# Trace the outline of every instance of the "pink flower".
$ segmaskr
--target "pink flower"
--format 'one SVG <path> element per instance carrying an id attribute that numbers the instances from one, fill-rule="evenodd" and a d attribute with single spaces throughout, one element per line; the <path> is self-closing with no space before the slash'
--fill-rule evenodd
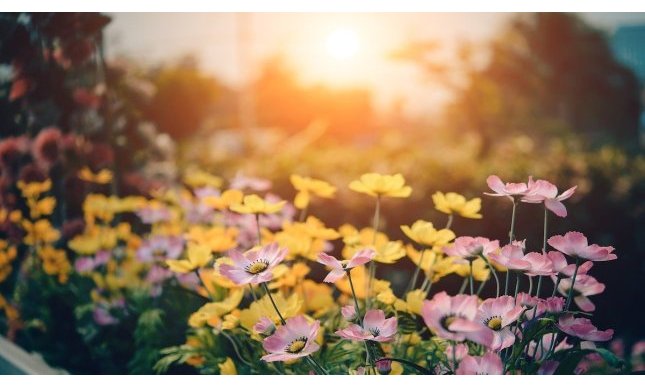
<path id="1" fill-rule="evenodd" d="M 524 259 L 525 258 L 523 246 L 516 242 L 505 246 L 498 252 L 491 252 L 489 256 L 490 260 L 510 270 L 521 271 L 523 272 L 531 269 L 531 263 Z"/>
<path id="2" fill-rule="evenodd" d="M 371 261 L 375 255 L 375 251 L 372 249 L 363 249 L 356 252 L 352 258 L 348 261 L 340 261 L 333 257 L 323 252 L 319 253 L 317 262 L 323 264 L 332 268 L 329 274 L 322 280 L 327 283 L 332 283 L 337 281 L 345 275 L 346 271 L 358 266 L 363 265 Z"/>
<path id="3" fill-rule="evenodd" d="M 570 314 L 560 317 L 557 327 L 563 332 L 581 339 L 591 341 L 607 341 L 611 339 L 614 333 L 613 329 L 608 329 L 604 331 L 600 331 L 593 325 L 589 319 L 583 318 L 575 318 Z"/>
<path id="4" fill-rule="evenodd" d="M 229 255 L 233 261 L 233 265 L 224 264 L 220 266 L 220 273 L 239 285 L 250 284 L 258 284 L 270 281 L 273 278 L 272 269 L 280 263 L 285 257 L 287 253 L 287 248 L 280 248 L 278 244 L 274 242 L 272 244 L 265 246 L 258 250 L 250 250 L 243 254 L 235 250 L 231 250 Z"/>
<path id="5" fill-rule="evenodd" d="M 370 310 L 366 312 L 364 319 L 362 328 L 359 324 L 353 324 L 343 329 L 336 331 L 336 334 L 345 339 L 357 341 L 365 341 L 365 340 L 381 342 L 387 342 L 392 340 L 396 334 L 398 325 L 396 317 L 393 317 L 386 319 L 385 314 L 382 310 Z"/>
<path id="6" fill-rule="evenodd" d="M 286 361 L 308 356 L 319 349 L 319 345 L 315 342 L 320 326 L 320 322 L 316 320 L 310 325 L 302 314 L 287 320 L 285 325 L 278 327 L 274 334 L 264 339 L 263 344 L 263 348 L 270 353 L 262 357 L 265 362 L 281 361 Z"/>
<path id="7" fill-rule="evenodd" d="M 517 305 L 519 305 L 526 308 L 531 308 L 535 307 L 538 303 L 540 299 L 539 298 L 534 296 L 530 296 L 528 293 L 522 292 L 517 294 L 516 301 Z"/>
<path id="8" fill-rule="evenodd" d="M 246 176 L 238 171 L 235 176 L 230 183 L 230 188 L 232 189 L 243 190 L 248 189 L 256 191 L 265 191 L 271 188 L 272 183 L 268 180 L 259 178 Z"/>
<path id="9" fill-rule="evenodd" d="M 575 297 L 573 299 L 577 306 L 583 311 L 588 312 L 592 312 L 595 310 L 595 306 L 588 297 L 588 296 L 600 294 L 605 290 L 605 285 L 597 281 L 594 277 L 587 275 L 577 275 L 574 287 L 574 293 Z M 572 278 L 566 278 L 561 280 L 557 290 L 562 294 L 567 296 L 571 288 Z"/>
<path id="10" fill-rule="evenodd" d="M 341 308 L 341 313 L 345 320 L 350 321 L 356 319 L 357 315 L 355 307 L 352 305 L 347 305 Z"/>
<path id="11" fill-rule="evenodd" d="M 566 208 L 561 202 L 571 197 L 576 190 L 577 186 L 572 187 L 561 194 L 557 195 L 558 191 L 557 187 L 551 183 L 545 180 L 537 180 L 535 183 L 530 177 L 528 185 L 528 190 L 522 200 L 523 202 L 534 203 L 539 203 L 544 202 L 545 207 L 560 217 L 567 217 L 567 212 Z"/>
<path id="12" fill-rule="evenodd" d="M 276 328 L 272 320 L 267 317 L 263 316 L 258 321 L 253 327 L 253 330 L 258 333 L 264 335 L 272 335 L 274 332 Z"/>
<path id="13" fill-rule="evenodd" d="M 495 196 L 504 196 L 509 197 L 509 199 L 513 200 L 513 196 L 523 195 L 527 192 L 528 188 L 526 183 L 504 183 L 498 176 L 494 175 L 490 175 L 486 181 L 489 187 L 495 193 L 489 193 L 485 192 L 484 195 Z"/>
<path id="14" fill-rule="evenodd" d="M 448 365 L 450 368 L 454 369 L 459 362 L 468 354 L 469 349 L 467 344 L 461 343 L 453 345 L 448 345 L 444 351 L 448 361 Z"/>
<path id="15" fill-rule="evenodd" d="M 181 254 L 183 250 L 183 240 L 181 237 L 173 236 L 169 236 L 155 235 L 144 241 L 137 251 L 137 257 L 139 261 L 144 262 L 163 261 L 167 259 L 177 259 Z"/>
<path id="16" fill-rule="evenodd" d="M 76 272 L 83 274 L 83 273 L 87 273 L 93 271 L 95 267 L 93 258 L 91 257 L 78 257 L 74 262 L 74 267 Z"/>
<path id="17" fill-rule="evenodd" d="M 565 299 L 557 296 L 553 296 L 546 299 L 538 303 L 538 312 L 541 309 L 549 313 L 558 313 L 564 310 Z"/>
<path id="18" fill-rule="evenodd" d="M 492 241 L 483 237 L 473 237 L 465 236 L 456 238 L 453 244 L 443 249 L 446 254 L 462 258 L 462 260 L 455 260 L 455 264 L 463 263 L 467 263 L 466 259 L 474 259 L 480 255 L 487 256 L 491 253 L 499 249 L 499 243 L 496 239 Z"/>
<path id="19" fill-rule="evenodd" d="M 475 321 L 478 311 L 478 297 L 474 295 L 457 295 L 453 297 L 448 296 L 446 292 L 444 291 L 437 294 L 430 300 L 424 301 L 421 314 L 425 323 L 438 337 L 450 340 L 458 341 L 462 341 L 467 339 L 485 345 L 490 345 L 493 340 L 493 335 L 492 331 L 481 324 Z"/>
<path id="20" fill-rule="evenodd" d="M 63 135 L 59 129 L 55 127 L 49 127 L 41 130 L 32 143 L 32 154 L 38 165 L 47 170 L 58 161 L 61 153 Z"/>
<path id="21" fill-rule="evenodd" d="M 529 263 L 530 267 L 526 275 L 531 276 L 549 276 L 553 274 L 553 264 L 546 254 L 532 252 L 525 255 L 525 261 Z"/>
<path id="22" fill-rule="evenodd" d="M 553 268 L 554 273 L 558 274 L 558 273 L 569 277 L 573 276 L 575 269 L 575 264 L 567 264 L 566 259 L 563 254 L 558 251 L 552 251 L 547 254 L 547 258 L 552 262 Z M 578 266 L 578 274 L 586 274 L 590 270 L 593 265 L 593 262 L 587 261 Z"/>
<path id="23" fill-rule="evenodd" d="M 460 363 L 456 371 L 457 375 L 504 375 L 504 367 L 500 357 L 496 354 L 492 352 L 488 352 L 481 357 L 473 356 L 465 356 Z"/>
<path id="24" fill-rule="evenodd" d="M 490 348 L 497 351 L 512 346 L 515 340 L 515 336 L 511 331 L 509 325 L 516 321 L 523 311 L 523 307 L 516 305 L 514 298 L 510 296 L 502 296 L 497 298 L 485 300 L 479 307 L 476 319 L 493 332 L 493 340 Z"/>
<path id="25" fill-rule="evenodd" d="M 542 342 L 531 341 L 526 348 L 525 353 L 530 356 L 535 360 L 543 360 L 543 358 L 548 352 L 557 336 L 557 333 L 548 333 L 540 337 Z M 554 348 L 554 352 L 568 349 L 573 347 L 574 345 L 567 343 L 566 339 L 561 341 Z"/>
<path id="26" fill-rule="evenodd" d="M 592 261 L 605 261 L 617 259 L 617 255 L 613 254 L 614 248 L 611 246 L 603 247 L 596 245 L 598 244 L 589 245 L 586 237 L 581 232 L 568 232 L 563 236 L 559 234 L 548 239 L 548 243 L 554 248 L 571 257 L 576 257 Z"/>
<path id="27" fill-rule="evenodd" d="M 153 224 L 161 222 L 168 221 L 171 219 L 171 214 L 169 210 L 164 207 L 151 206 L 147 206 L 138 210 L 136 213 L 144 224 Z"/>

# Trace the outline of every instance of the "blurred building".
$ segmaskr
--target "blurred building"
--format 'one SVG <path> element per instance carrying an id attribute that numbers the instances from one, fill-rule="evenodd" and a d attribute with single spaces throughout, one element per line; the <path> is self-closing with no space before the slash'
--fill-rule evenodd
<path id="1" fill-rule="evenodd" d="M 617 59 L 632 70 L 638 79 L 641 90 L 641 103 L 642 107 L 641 111 L 640 122 L 641 144 L 645 144 L 645 25 L 620 26 L 614 33 L 611 39 L 611 45 Z"/>

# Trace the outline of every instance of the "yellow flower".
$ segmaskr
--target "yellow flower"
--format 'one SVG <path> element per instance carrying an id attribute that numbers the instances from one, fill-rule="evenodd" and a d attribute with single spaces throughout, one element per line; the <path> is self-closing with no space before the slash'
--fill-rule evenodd
<path id="1" fill-rule="evenodd" d="M 303 301 L 302 313 L 312 312 L 314 317 L 320 316 L 328 311 L 336 305 L 332 296 L 332 288 L 325 284 L 319 283 L 308 279 L 301 282 L 301 286 L 297 290 L 301 290 Z"/>
<path id="2" fill-rule="evenodd" d="M 85 166 L 79 171 L 78 176 L 80 179 L 86 181 L 97 184 L 107 184 L 111 182 L 113 177 L 113 173 L 107 169 L 102 169 L 96 174 L 91 171 L 89 167 Z"/>
<path id="3" fill-rule="evenodd" d="M 426 298 L 426 293 L 422 290 L 418 289 L 409 292 L 406 296 L 406 303 L 408 311 L 417 315 L 421 315 L 421 310 L 423 306 L 423 302 L 424 302 Z"/>
<path id="4" fill-rule="evenodd" d="M 43 216 L 51 215 L 55 207 L 56 203 L 56 199 L 53 197 L 47 197 L 40 200 L 37 200 L 29 198 L 27 202 L 30 209 L 30 216 L 33 220 Z"/>
<path id="5" fill-rule="evenodd" d="M 401 174 L 389 175 L 383 175 L 376 173 L 366 173 L 361 176 L 359 180 L 355 180 L 350 183 L 349 188 L 354 191 L 376 197 L 377 196 L 385 196 L 403 198 L 409 197 L 412 191 L 411 187 L 405 185 L 405 179 Z"/>
<path id="6" fill-rule="evenodd" d="M 447 244 L 455 238 L 455 233 L 448 229 L 436 230 L 431 222 L 427 222 L 422 220 L 417 220 L 411 227 L 406 225 L 401 226 L 401 229 L 409 238 L 418 243 L 425 246 L 443 246 Z"/>
<path id="7" fill-rule="evenodd" d="M 222 363 L 218 364 L 219 369 L 220 371 L 220 375 L 237 375 L 237 371 L 234 363 L 230 357 L 227 357 L 225 361 Z"/>
<path id="8" fill-rule="evenodd" d="M 222 322 L 220 318 L 234 309 L 238 306 L 242 299 L 245 291 L 241 288 L 237 289 L 232 289 L 227 297 L 221 301 L 208 303 L 204 305 L 198 310 L 191 315 L 188 322 L 191 327 L 196 328 L 202 327 L 207 323 L 213 327 L 218 327 Z"/>
<path id="9" fill-rule="evenodd" d="M 209 247 L 210 246 L 188 242 L 187 251 L 187 259 L 179 260 L 167 260 L 165 261 L 171 271 L 185 274 L 205 266 L 211 261 L 211 251 Z"/>
<path id="10" fill-rule="evenodd" d="M 377 300 L 383 303 L 388 305 L 392 305 L 397 299 L 397 298 L 394 294 L 391 289 L 387 289 L 377 294 Z"/>
<path id="11" fill-rule="evenodd" d="M 441 254 L 427 248 L 423 254 L 423 259 L 421 262 L 421 251 L 417 251 L 412 245 L 407 245 L 406 250 L 407 254 L 411 261 L 415 263 L 417 266 L 421 265 L 421 270 L 423 270 L 426 276 L 430 278 L 433 283 L 438 281 L 439 279 L 448 275 L 454 272 L 454 266 L 451 259 L 446 258 L 443 254 Z"/>
<path id="12" fill-rule="evenodd" d="M 33 198 L 37 197 L 43 193 L 48 191 L 51 189 L 52 183 L 50 179 L 48 179 L 41 182 L 34 182 L 26 183 L 22 180 L 17 182 L 17 187 L 21 190 L 23 197 L 28 198 Z"/>
<path id="13" fill-rule="evenodd" d="M 213 227 L 206 228 L 201 226 L 192 226 L 186 235 L 186 239 L 197 243 L 198 244 L 208 246 L 212 252 L 223 252 L 231 249 L 237 246 L 237 241 L 236 241 L 239 230 L 235 228 Z"/>
<path id="14" fill-rule="evenodd" d="M 39 255 L 43 262 L 43 269 L 47 275 L 57 275 L 60 283 L 66 283 L 69 277 L 69 273 L 71 272 L 71 265 L 66 256 L 65 250 L 59 250 L 48 245 L 39 250 Z"/>
<path id="15" fill-rule="evenodd" d="M 100 250 L 112 250 L 117 244 L 118 238 L 118 234 L 116 230 L 110 227 L 100 226 L 94 226 L 90 225 L 86 229 L 84 233 L 76 236 L 68 243 L 69 248 L 79 254 L 87 255 L 91 255 Z"/>
<path id="16" fill-rule="evenodd" d="M 337 239 L 341 235 L 332 228 L 326 228 L 322 222 L 313 216 L 309 216 L 306 222 L 297 222 L 293 223 L 287 222 L 283 222 L 283 230 L 275 234 L 275 240 L 282 246 L 288 248 L 290 259 L 298 256 L 305 257 L 312 260 L 316 260 L 318 254 L 324 249 L 326 241 Z"/>
<path id="17" fill-rule="evenodd" d="M 485 261 L 480 258 L 476 258 L 472 263 L 473 276 L 474 280 L 481 282 L 487 280 L 490 274 L 490 271 Z M 470 268 L 469 264 L 454 264 L 454 272 L 460 276 L 467 278 L 470 274 Z"/>
<path id="18" fill-rule="evenodd" d="M 365 266 L 358 266 L 351 270 L 352 279 L 354 286 L 357 298 L 364 299 L 367 293 L 367 288 L 368 278 Z M 383 280 L 374 279 L 372 284 L 373 286 L 373 294 L 378 294 L 387 290 L 390 289 L 390 282 Z M 347 275 L 341 279 L 335 282 L 336 287 L 342 292 L 347 295 L 352 296 L 350 284 Z"/>
<path id="19" fill-rule="evenodd" d="M 481 209 L 481 198 L 474 198 L 468 201 L 467 201 L 465 197 L 456 193 L 452 192 L 444 194 L 441 192 L 436 192 L 432 197 L 436 209 L 441 212 L 448 214 L 452 214 L 455 213 L 466 218 L 477 219 L 481 219 L 482 215 L 478 213 Z"/>
<path id="20" fill-rule="evenodd" d="M 22 226 L 26 233 L 23 242 L 28 245 L 35 245 L 41 243 L 52 243 L 56 241 L 60 238 L 60 232 L 53 227 L 49 220 L 45 219 L 41 219 L 34 222 L 33 223 L 27 220 L 22 220 Z"/>
<path id="21" fill-rule="evenodd" d="M 345 246 L 342 251 L 342 254 L 345 259 L 350 259 L 359 250 L 366 248 L 373 248 L 376 252 L 374 259 L 375 262 L 390 264 L 395 262 L 406 255 L 405 250 L 401 241 L 390 241 L 385 233 L 377 232 L 375 237 L 373 228 L 364 228 L 359 233 L 353 226 L 345 225 L 341 227 L 341 232 Z"/>
<path id="22" fill-rule="evenodd" d="M 324 181 L 307 177 L 302 177 L 293 173 L 290 178 L 292 184 L 298 192 L 294 200 L 294 206 L 299 209 L 305 209 L 309 204 L 310 198 L 310 194 L 312 194 L 322 198 L 333 198 L 337 188 Z"/>
<path id="23" fill-rule="evenodd" d="M 243 192 L 238 190 L 230 189 L 222 192 L 220 196 L 207 196 L 202 199 L 204 204 L 218 210 L 222 210 L 229 209 L 232 204 L 238 204 L 242 202 L 244 196 Z"/>
<path id="24" fill-rule="evenodd" d="M 274 274 L 274 279 L 268 285 L 270 289 L 278 289 L 282 287 L 287 287 L 292 288 L 301 283 L 304 278 L 311 270 L 308 265 L 300 262 L 295 262 L 292 267 L 287 269 L 286 272 L 279 275 Z M 283 265 L 277 265 L 285 267 L 287 267 Z"/>
<path id="25" fill-rule="evenodd" d="M 184 183 L 193 188 L 204 187 L 206 186 L 215 188 L 219 188 L 223 182 L 221 178 L 200 170 L 196 170 L 192 171 L 189 171 L 184 178 Z"/>
<path id="26" fill-rule="evenodd" d="M 243 214 L 270 214 L 278 212 L 283 208 L 287 201 L 282 201 L 275 203 L 270 203 L 257 195 L 252 194 L 244 196 L 242 205 L 238 203 L 230 206 L 230 209 L 235 212 Z"/>
<path id="27" fill-rule="evenodd" d="M 253 327 L 261 317 L 268 317 L 276 324 L 281 322 L 268 296 L 266 295 L 254 302 L 246 309 L 240 311 L 240 325 L 251 332 Z M 302 307 L 303 301 L 302 297 L 298 293 L 294 293 L 286 299 L 281 292 L 277 292 L 272 295 L 278 308 L 285 319 L 292 317 L 298 314 Z"/>

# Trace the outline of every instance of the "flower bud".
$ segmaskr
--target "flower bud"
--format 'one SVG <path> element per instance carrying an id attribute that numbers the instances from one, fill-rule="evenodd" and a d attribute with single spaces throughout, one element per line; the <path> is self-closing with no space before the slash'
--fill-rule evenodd
<path id="1" fill-rule="evenodd" d="M 259 334 L 265 336 L 269 336 L 273 334 L 276 328 L 272 320 L 266 317 L 261 317 L 259 321 L 253 326 L 253 330 L 257 332 Z"/>
<path id="2" fill-rule="evenodd" d="M 345 319 L 345 320 L 350 321 L 354 321 L 357 317 L 356 308 L 352 305 L 348 305 L 341 308 L 341 313 Z"/>
<path id="3" fill-rule="evenodd" d="M 375 365 L 376 365 L 377 370 L 381 375 L 385 375 L 389 374 L 392 370 L 392 361 L 390 360 L 380 359 L 382 360 L 377 360 Z"/>

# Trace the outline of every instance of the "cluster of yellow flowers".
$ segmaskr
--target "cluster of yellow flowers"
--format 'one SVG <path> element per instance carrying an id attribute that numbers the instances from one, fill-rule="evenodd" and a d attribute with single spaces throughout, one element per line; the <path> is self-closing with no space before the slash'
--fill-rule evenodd
<path id="1" fill-rule="evenodd" d="M 20 190 L 29 210 L 29 216 L 21 221 L 21 225 L 25 233 L 23 243 L 31 247 L 30 251 L 35 259 L 39 259 L 39 263 L 33 262 L 37 265 L 41 263 L 44 273 L 56 277 L 61 284 L 67 282 L 72 269 L 65 250 L 53 246 L 61 237 L 60 231 L 55 228 L 47 217 L 53 213 L 56 205 L 56 198 L 43 195 L 51 190 L 52 183 L 50 179 L 40 182 L 34 182 L 26 183 L 20 180 L 17 185 Z"/>

